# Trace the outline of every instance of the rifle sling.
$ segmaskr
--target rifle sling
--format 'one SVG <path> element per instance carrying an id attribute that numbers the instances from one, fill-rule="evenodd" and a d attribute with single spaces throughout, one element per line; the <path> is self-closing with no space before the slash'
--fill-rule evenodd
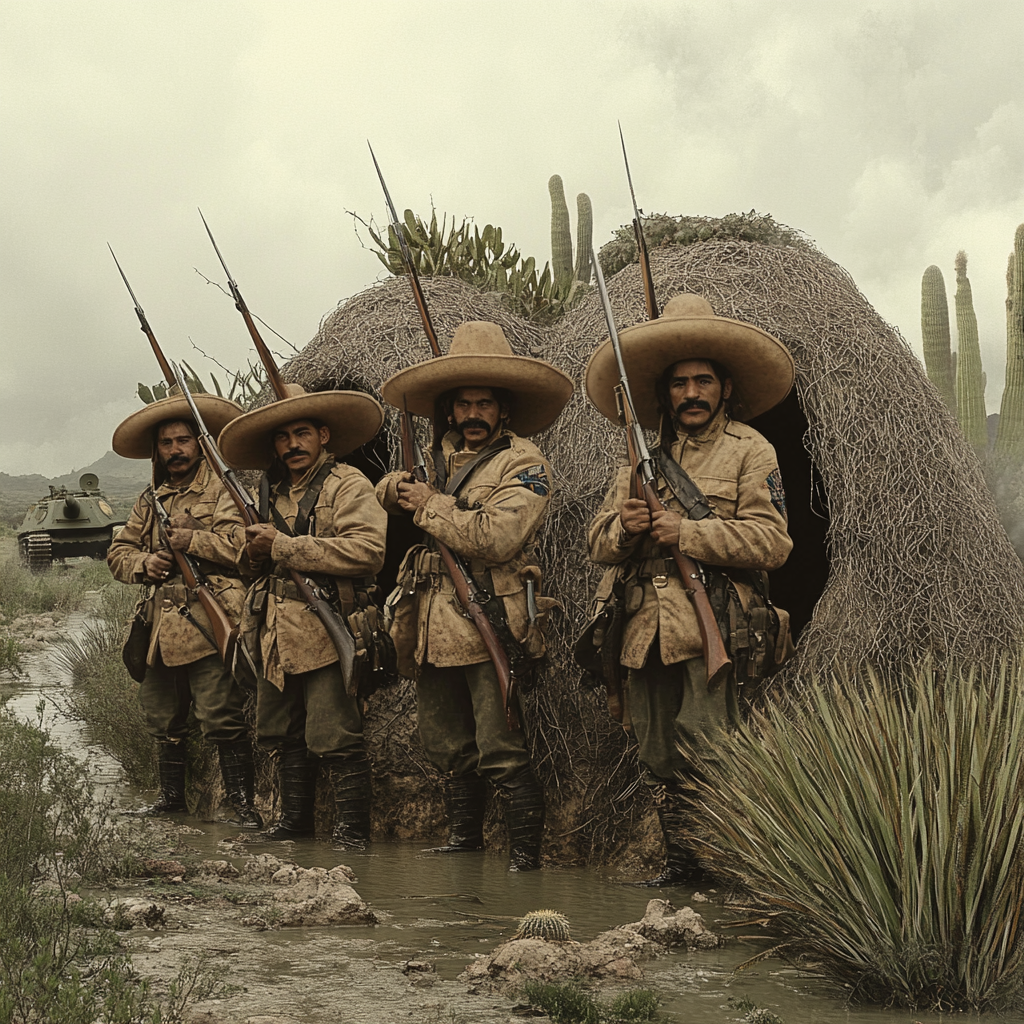
<path id="1" fill-rule="evenodd" d="M 659 446 L 657 459 L 659 469 L 670 490 L 683 507 L 691 521 L 714 517 L 714 512 L 704 494 L 686 472 L 663 447 Z"/>
<path id="2" fill-rule="evenodd" d="M 472 586 L 478 590 L 483 590 L 487 599 L 482 605 L 482 609 L 506 652 L 513 675 L 519 675 L 522 666 L 529 660 L 509 627 L 503 602 L 494 592 L 493 580 L 490 568 L 483 568 L 478 582 L 466 566 L 466 573 Z M 511 438 L 506 434 L 482 450 L 460 468 L 451 480 L 447 481 L 446 461 L 440 448 L 435 450 L 435 470 L 438 481 L 445 494 L 457 496 L 474 471 L 511 446 Z"/>

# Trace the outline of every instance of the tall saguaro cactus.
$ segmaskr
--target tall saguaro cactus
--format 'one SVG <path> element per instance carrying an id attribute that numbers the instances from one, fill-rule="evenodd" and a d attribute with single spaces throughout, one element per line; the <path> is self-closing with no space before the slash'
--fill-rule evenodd
<path id="1" fill-rule="evenodd" d="M 573 274 L 573 257 L 572 236 L 568 209 L 561 177 L 556 174 L 551 176 L 548 184 L 552 207 L 551 224 L 552 256 L 552 270 L 555 278 L 571 278 Z"/>
<path id="2" fill-rule="evenodd" d="M 1013 251 L 1008 258 L 1006 312 L 1007 334 L 1005 382 L 1001 405 L 998 431 L 996 441 L 996 451 L 1001 454 L 1015 456 L 1024 455 L 1024 223 L 1016 228 Z"/>
<path id="3" fill-rule="evenodd" d="M 589 285 L 591 281 L 592 271 L 591 257 L 592 253 L 592 242 L 593 214 L 591 201 L 588 195 L 580 192 L 577 196 L 577 251 L 575 269 L 575 277 L 582 284 Z"/>
<path id="4" fill-rule="evenodd" d="M 926 269 L 922 278 L 921 293 L 921 323 L 924 358 L 927 375 L 935 385 L 947 406 L 955 413 L 957 409 L 950 341 L 950 330 L 948 304 L 943 276 L 939 267 L 932 265 Z"/>
<path id="5" fill-rule="evenodd" d="M 955 262 L 957 287 L 955 294 L 956 321 L 958 334 L 958 363 L 956 379 L 957 412 L 961 428 L 968 442 L 981 454 L 986 450 L 988 444 L 983 375 L 977 321 L 973 306 L 971 287 L 967 274 L 967 255 L 962 249 L 957 255 Z"/>

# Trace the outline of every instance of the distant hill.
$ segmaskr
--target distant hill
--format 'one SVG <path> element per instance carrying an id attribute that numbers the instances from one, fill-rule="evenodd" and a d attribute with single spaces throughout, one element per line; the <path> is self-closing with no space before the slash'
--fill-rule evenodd
<path id="1" fill-rule="evenodd" d="M 99 479 L 99 487 L 117 511 L 126 513 L 135 497 L 150 482 L 151 466 L 149 460 L 129 460 L 109 451 L 91 464 L 58 477 L 46 477 L 39 474 L 11 475 L 0 471 L 0 522 L 16 527 L 20 525 L 28 507 L 48 494 L 49 486 L 77 489 L 80 477 L 86 473 L 94 473 Z"/>

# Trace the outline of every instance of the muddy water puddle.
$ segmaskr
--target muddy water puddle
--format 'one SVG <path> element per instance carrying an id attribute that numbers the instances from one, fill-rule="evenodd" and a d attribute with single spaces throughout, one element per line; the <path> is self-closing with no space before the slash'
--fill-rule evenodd
<path id="1" fill-rule="evenodd" d="M 227 880 L 217 885 L 140 881 L 98 895 L 102 898 L 142 897 L 167 906 L 177 927 L 129 933 L 136 970 L 165 984 L 179 971 L 183 956 L 200 956 L 224 968 L 228 992 L 197 1005 L 193 1020 L 217 1024 L 258 1019 L 263 1024 L 412 1021 L 441 1024 L 471 1024 L 511 1020 L 514 1000 L 498 994 L 470 994 L 457 977 L 476 958 L 487 955 L 515 932 L 519 918 L 530 910 L 553 909 L 569 918 L 573 938 L 585 942 L 609 928 L 642 919 L 649 898 L 668 898 L 678 907 L 693 905 L 711 929 L 729 937 L 724 949 L 701 952 L 674 951 L 643 963 L 644 985 L 658 992 L 664 1020 L 692 1024 L 723 1024 L 744 1018 L 743 999 L 767 1008 L 788 1024 L 936 1024 L 940 1015 L 846 1007 L 843 993 L 776 960 L 764 960 L 737 974 L 734 969 L 771 944 L 755 925 L 728 927 L 744 916 L 723 906 L 722 895 L 705 888 L 709 902 L 701 902 L 690 889 L 646 890 L 625 885 L 608 870 L 561 868 L 509 875 L 506 857 L 493 852 L 441 856 L 424 852 L 422 843 L 377 842 L 366 854 L 336 853 L 323 843 L 241 844 L 235 829 L 182 816 L 156 828 L 154 857 L 227 860 L 240 867 L 248 856 L 266 852 L 309 868 L 347 864 L 356 874 L 355 890 L 383 917 L 380 924 L 257 930 L 241 922 L 252 912 L 251 895 Z M 40 699 L 45 702 L 44 723 L 58 742 L 87 761 L 97 783 L 121 802 L 138 806 L 140 795 L 119 786 L 117 765 L 92 743 L 86 728 L 60 714 L 59 690 L 71 683 L 51 648 L 26 657 L 24 678 L 3 680 L 0 697 L 17 716 L 35 722 Z M 62 623 L 62 631 L 81 630 L 86 614 L 77 612 Z M 408 961 L 425 961 L 434 972 L 405 973 Z M 609 999 L 624 986 L 608 986 L 602 995 Z"/>

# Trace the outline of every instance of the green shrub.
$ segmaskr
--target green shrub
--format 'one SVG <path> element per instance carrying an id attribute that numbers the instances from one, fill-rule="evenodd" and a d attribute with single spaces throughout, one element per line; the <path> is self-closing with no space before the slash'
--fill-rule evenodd
<path id="1" fill-rule="evenodd" d="M 608 1008 L 607 1018 L 612 1021 L 628 1024 L 656 1020 L 659 1001 L 655 993 L 648 989 L 638 988 L 628 990 L 613 999 Z"/>
<path id="2" fill-rule="evenodd" d="M 121 656 L 126 627 L 132 616 L 141 588 L 117 584 L 104 589 L 93 619 L 83 626 L 78 636 L 64 636 L 57 644 L 57 658 L 70 672 L 74 685 L 64 691 L 61 708 L 71 717 L 88 724 L 95 741 L 118 762 L 128 782 L 140 788 L 152 788 L 157 782 L 154 743 L 146 730 L 145 717 L 138 698 L 138 685 L 126 672 Z"/>
<path id="3" fill-rule="evenodd" d="M 719 761 L 705 764 L 707 779 L 696 810 L 701 851 L 714 861 L 720 874 L 738 883 L 773 910 L 784 939 L 777 951 L 791 957 L 808 956 L 859 999 L 906 1006 L 956 1010 L 1000 1008 L 1017 1000 L 1024 984 L 1024 855 L 1024 671 L 1006 664 L 991 672 L 926 669 L 890 687 L 871 674 L 805 681 L 798 696 L 771 703 L 735 736 Z"/>
<path id="4" fill-rule="evenodd" d="M 522 986 L 522 997 L 533 1006 L 543 1010 L 555 1024 L 600 1024 L 600 1010 L 592 996 L 575 983 L 546 983 L 530 981 Z"/>

